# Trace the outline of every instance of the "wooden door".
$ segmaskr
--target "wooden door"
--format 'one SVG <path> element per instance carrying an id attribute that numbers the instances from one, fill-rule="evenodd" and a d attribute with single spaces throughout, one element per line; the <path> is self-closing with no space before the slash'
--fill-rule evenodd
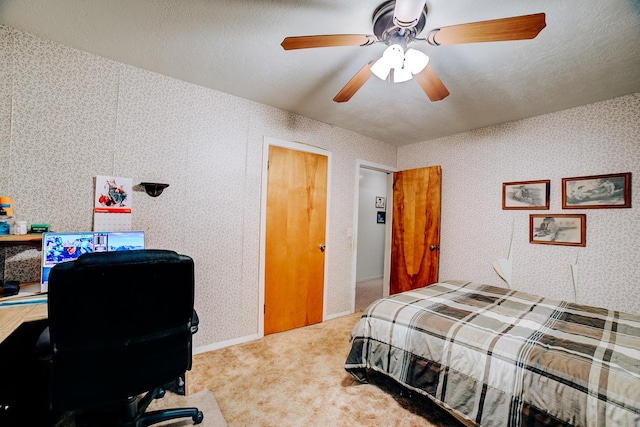
<path id="1" fill-rule="evenodd" d="M 264 335 L 321 322 L 323 318 L 324 273 L 327 181 L 328 156 L 275 146 L 270 146 L 267 179 L 267 194 L 265 252 L 265 290 Z"/>
<path id="2" fill-rule="evenodd" d="M 392 237 L 390 279 L 390 294 L 393 294 L 422 287 L 437 282 L 438 278 L 439 245 L 440 233 L 441 171 L 440 165 L 431 167 L 408 170 L 394 173 L 393 180 L 393 202 Z"/>

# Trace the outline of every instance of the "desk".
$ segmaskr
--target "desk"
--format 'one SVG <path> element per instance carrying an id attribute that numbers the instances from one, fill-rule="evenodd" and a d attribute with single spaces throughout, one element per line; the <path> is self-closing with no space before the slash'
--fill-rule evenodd
<path id="1" fill-rule="evenodd" d="M 0 344 L 8 337 L 20 326 L 24 323 L 34 321 L 47 319 L 48 315 L 47 304 L 38 304 L 34 305 L 29 305 L 1 308 L 0 309 Z"/>

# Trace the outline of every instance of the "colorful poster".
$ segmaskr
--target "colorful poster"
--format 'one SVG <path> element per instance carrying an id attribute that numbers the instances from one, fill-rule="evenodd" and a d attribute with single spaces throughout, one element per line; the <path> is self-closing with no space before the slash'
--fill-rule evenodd
<path id="1" fill-rule="evenodd" d="M 132 179 L 119 177 L 105 176 L 96 176 L 95 185 L 94 216 L 94 231 L 127 231 L 131 230 L 132 197 Z"/>

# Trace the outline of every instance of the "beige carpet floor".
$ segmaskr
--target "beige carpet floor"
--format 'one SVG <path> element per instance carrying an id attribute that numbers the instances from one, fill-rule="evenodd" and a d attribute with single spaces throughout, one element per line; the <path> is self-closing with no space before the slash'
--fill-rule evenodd
<path id="1" fill-rule="evenodd" d="M 267 336 L 261 339 L 193 356 L 193 369 L 189 375 L 189 388 L 190 392 L 207 389 L 212 391 L 224 417 L 229 426 L 452 426 L 460 425 L 453 417 L 422 395 L 408 392 L 392 382 L 380 380 L 373 384 L 359 384 L 343 368 L 349 349 L 349 335 L 361 313 L 342 317 L 319 324 Z"/>

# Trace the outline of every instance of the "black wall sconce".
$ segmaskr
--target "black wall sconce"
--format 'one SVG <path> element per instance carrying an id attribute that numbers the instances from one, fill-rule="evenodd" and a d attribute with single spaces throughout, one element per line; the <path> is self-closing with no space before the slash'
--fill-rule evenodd
<path id="1" fill-rule="evenodd" d="M 145 188 L 146 193 L 152 197 L 156 197 L 160 195 L 163 191 L 165 188 L 169 186 L 169 184 L 157 183 L 145 182 L 143 182 L 139 185 Z"/>

